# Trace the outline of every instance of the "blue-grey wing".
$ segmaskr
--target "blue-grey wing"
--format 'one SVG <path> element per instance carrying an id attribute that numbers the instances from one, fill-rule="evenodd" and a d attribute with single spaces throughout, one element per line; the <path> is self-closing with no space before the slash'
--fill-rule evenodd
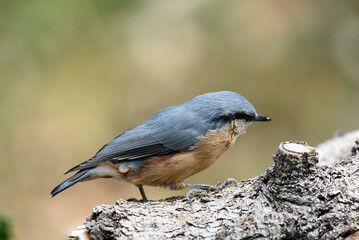
<path id="1" fill-rule="evenodd" d="M 202 122 L 195 113 L 179 106 L 176 106 L 165 109 L 154 115 L 144 123 L 134 128 L 129 130 L 111 141 L 98 151 L 96 155 L 91 159 L 76 166 L 68 171 L 67 173 L 78 170 L 92 168 L 97 166 L 107 161 L 120 161 L 137 160 L 173 154 L 187 149 L 194 145 L 199 141 L 198 137 L 203 135 L 209 130 L 209 126 Z"/>

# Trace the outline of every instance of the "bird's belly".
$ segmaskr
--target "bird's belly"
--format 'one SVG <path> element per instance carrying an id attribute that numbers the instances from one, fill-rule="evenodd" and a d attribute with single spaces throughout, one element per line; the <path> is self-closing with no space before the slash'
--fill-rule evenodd
<path id="1" fill-rule="evenodd" d="M 139 171 L 138 174 L 134 175 L 131 181 L 136 184 L 150 185 L 155 186 L 166 186 L 171 185 L 174 183 L 179 183 L 190 176 L 207 168 L 215 162 L 221 154 L 227 150 L 235 141 L 238 136 L 238 132 L 234 131 L 232 125 L 230 125 L 223 131 L 212 130 L 207 136 L 201 138 L 199 143 L 190 149 L 173 155 L 149 159 L 144 162 Z"/>

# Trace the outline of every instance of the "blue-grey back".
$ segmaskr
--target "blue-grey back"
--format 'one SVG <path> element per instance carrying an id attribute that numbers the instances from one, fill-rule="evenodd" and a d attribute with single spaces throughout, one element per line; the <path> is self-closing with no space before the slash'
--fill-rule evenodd
<path id="1" fill-rule="evenodd" d="M 194 145 L 198 142 L 198 138 L 206 135 L 210 129 L 220 129 L 226 125 L 226 122 L 214 121 L 224 115 L 228 115 L 238 111 L 256 112 L 253 107 L 244 97 L 234 92 L 224 91 L 222 92 L 209 93 L 198 96 L 187 102 L 182 104 L 166 108 L 155 114 L 142 124 L 126 132 L 113 140 L 113 145 L 119 150 L 125 150 L 160 143 L 166 147 L 176 151 L 180 151 Z"/>

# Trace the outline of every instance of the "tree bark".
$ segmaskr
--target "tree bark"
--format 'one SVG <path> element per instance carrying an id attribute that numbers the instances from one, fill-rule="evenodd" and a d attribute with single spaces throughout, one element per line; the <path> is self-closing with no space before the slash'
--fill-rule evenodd
<path id="1" fill-rule="evenodd" d="M 80 229 L 71 233 L 68 239 L 89 239 L 94 240 L 117 239 L 218 239 L 357 239 L 359 235 L 359 142 L 353 143 L 351 155 L 330 165 L 318 166 L 318 154 L 314 148 L 309 146 L 304 142 L 285 142 L 280 144 L 277 153 L 273 156 L 274 164 L 263 175 L 241 182 L 234 186 L 217 191 L 196 194 L 190 203 L 184 196 L 155 201 L 119 200 L 113 205 L 103 205 L 95 207 L 92 213 Z"/>

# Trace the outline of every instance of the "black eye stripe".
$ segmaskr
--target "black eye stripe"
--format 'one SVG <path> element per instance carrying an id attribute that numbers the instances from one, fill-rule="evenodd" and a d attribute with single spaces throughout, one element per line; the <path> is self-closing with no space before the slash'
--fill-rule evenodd
<path id="1" fill-rule="evenodd" d="M 254 116 L 243 112 L 237 112 L 239 113 L 228 115 L 224 115 L 216 118 L 213 120 L 220 120 L 224 121 L 229 122 L 236 119 L 239 119 L 247 121 L 252 121 L 254 120 Z"/>
<path id="2" fill-rule="evenodd" d="M 254 118 L 255 117 L 251 115 L 246 113 L 240 112 L 242 113 L 236 113 L 235 116 L 236 119 L 243 119 L 247 121 L 252 121 Z"/>

